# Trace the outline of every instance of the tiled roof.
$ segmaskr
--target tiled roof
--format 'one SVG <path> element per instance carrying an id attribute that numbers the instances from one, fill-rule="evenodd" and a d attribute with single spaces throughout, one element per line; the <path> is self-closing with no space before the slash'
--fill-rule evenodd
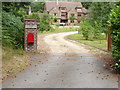
<path id="1" fill-rule="evenodd" d="M 71 10 L 72 9 L 76 10 L 74 9 L 79 6 L 80 7 L 82 7 L 82 4 L 79 2 L 69 2 L 63 1 L 59 1 L 57 5 L 57 0 L 56 2 L 54 1 L 46 1 L 45 4 L 46 11 L 50 11 L 51 9 L 55 7 L 59 10 L 59 7 L 66 7 L 67 8 L 67 12 Z"/>
<path id="2" fill-rule="evenodd" d="M 82 12 L 85 13 L 87 13 L 87 9 L 83 8 L 82 7 Z"/>

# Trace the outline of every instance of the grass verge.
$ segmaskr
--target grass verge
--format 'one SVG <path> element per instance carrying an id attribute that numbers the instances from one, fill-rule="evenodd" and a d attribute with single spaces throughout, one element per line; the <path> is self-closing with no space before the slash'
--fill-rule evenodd
<path id="1" fill-rule="evenodd" d="M 112 56 L 112 52 L 104 52 L 107 51 L 107 40 L 85 40 L 83 36 L 81 35 L 83 34 L 74 34 L 72 35 L 67 36 L 67 38 L 72 40 L 79 41 L 77 42 L 75 42 L 81 45 L 86 48 L 90 50 L 88 51 L 93 54 L 96 58 L 100 58 L 100 60 L 104 60 L 104 62 L 105 62 L 103 66 L 104 66 L 104 68 L 109 70 L 113 73 L 115 73 L 115 74 L 119 72 L 120 71 L 115 68 L 115 63 L 116 63 Z M 78 43 L 78 42 L 82 42 L 80 43 Z M 82 44 L 83 43 L 85 44 Z M 85 45 L 86 44 L 88 45 Z M 94 47 L 91 47 L 92 46 Z M 97 49 L 98 48 L 100 49 Z M 101 49 L 103 50 L 100 50 Z"/>
<path id="2" fill-rule="evenodd" d="M 17 74 L 19 72 L 25 69 L 28 64 L 28 56 L 24 51 L 20 49 L 16 50 L 15 48 L 15 50 L 11 48 L 3 48 L 2 53 L 2 80 L 4 80 L 11 76 L 13 76 Z"/>
<path id="3" fill-rule="evenodd" d="M 107 40 L 85 40 L 85 38 L 81 35 L 83 34 L 75 34 L 67 36 L 67 38 L 80 42 L 93 46 L 97 48 L 104 49 L 102 50 L 107 50 Z"/>

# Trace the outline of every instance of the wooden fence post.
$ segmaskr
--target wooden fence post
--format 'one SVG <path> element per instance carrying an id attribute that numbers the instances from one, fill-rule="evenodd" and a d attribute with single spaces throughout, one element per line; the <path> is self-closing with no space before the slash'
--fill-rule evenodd
<path id="1" fill-rule="evenodd" d="M 109 25 L 108 27 L 108 51 L 112 51 L 112 40 L 110 35 L 110 31 L 111 27 Z"/>

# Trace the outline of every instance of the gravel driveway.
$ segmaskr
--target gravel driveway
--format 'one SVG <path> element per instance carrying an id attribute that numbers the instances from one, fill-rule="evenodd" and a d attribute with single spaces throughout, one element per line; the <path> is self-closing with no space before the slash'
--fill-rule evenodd
<path id="1" fill-rule="evenodd" d="M 82 46 L 76 44 L 65 39 L 64 37 L 68 35 L 78 33 L 76 32 L 67 32 L 63 33 L 49 34 L 42 38 L 42 41 L 39 34 L 38 39 L 38 50 L 44 51 L 43 52 L 43 54 L 40 54 L 30 55 L 31 60 L 30 62 L 30 66 L 26 69 L 20 73 L 16 76 L 7 80 L 3 82 L 3 88 L 118 88 L 118 78 L 112 73 L 105 69 L 104 70 L 103 64 L 104 66 L 104 61 L 99 59 L 99 58 L 94 57 L 87 49 Z M 45 54 L 44 52 L 45 49 Z"/>

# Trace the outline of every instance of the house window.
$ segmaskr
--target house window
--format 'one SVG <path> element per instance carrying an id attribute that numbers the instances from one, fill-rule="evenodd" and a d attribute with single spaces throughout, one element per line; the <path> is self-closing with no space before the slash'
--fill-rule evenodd
<path id="1" fill-rule="evenodd" d="M 82 10 L 81 9 L 77 9 L 77 12 L 82 12 Z"/>
<path id="2" fill-rule="evenodd" d="M 69 21 L 72 23 L 74 23 L 74 20 Z"/>
<path id="3" fill-rule="evenodd" d="M 71 14 L 71 17 L 74 17 L 74 14 Z"/>
<path id="4" fill-rule="evenodd" d="M 65 8 L 61 8 L 61 10 L 65 10 Z"/>
<path id="5" fill-rule="evenodd" d="M 81 15 L 81 13 L 78 13 L 78 17 L 82 16 Z"/>
<path id="6" fill-rule="evenodd" d="M 61 17 L 66 17 L 66 15 L 62 14 Z"/>
<path id="7" fill-rule="evenodd" d="M 80 21 L 77 22 L 80 23 Z"/>
<path id="8" fill-rule="evenodd" d="M 54 16 L 57 16 L 57 13 L 54 13 Z"/>
<path id="9" fill-rule="evenodd" d="M 78 14 L 78 17 L 82 16 Z"/>

